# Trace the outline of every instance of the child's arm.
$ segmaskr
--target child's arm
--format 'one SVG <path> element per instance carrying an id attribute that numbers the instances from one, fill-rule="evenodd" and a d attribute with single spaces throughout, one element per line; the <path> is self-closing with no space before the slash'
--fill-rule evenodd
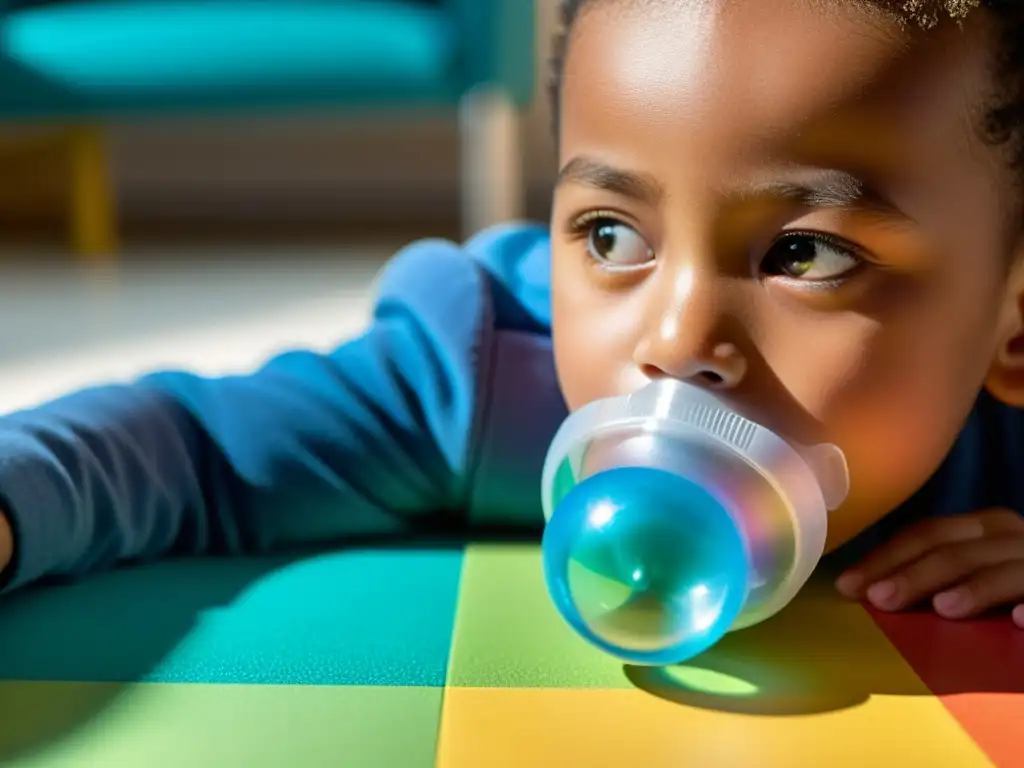
<path id="1" fill-rule="evenodd" d="M 477 348 L 487 337 L 491 311 L 483 273 L 461 249 L 445 242 L 418 243 L 394 260 L 382 276 L 373 321 L 364 335 L 325 355 L 302 351 L 281 355 L 252 375 L 207 379 L 185 373 L 160 373 L 128 385 L 88 389 L 35 409 L 0 418 L 0 504 L 13 530 L 13 559 L 0 576 L 9 589 L 46 576 L 76 576 L 121 562 L 178 553 L 258 551 L 281 545 L 330 541 L 348 535 L 400 533 L 464 507 L 467 457 L 477 399 Z"/>

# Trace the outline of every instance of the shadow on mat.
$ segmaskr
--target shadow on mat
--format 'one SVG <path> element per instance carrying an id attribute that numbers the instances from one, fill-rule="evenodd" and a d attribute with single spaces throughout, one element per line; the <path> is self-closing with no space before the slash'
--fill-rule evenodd
<path id="1" fill-rule="evenodd" d="M 0 764 L 54 747 L 96 718 L 136 682 L 195 683 L 309 684 L 309 666 L 316 667 L 317 684 L 443 686 L 460 573 L 459 544 L 391 541 L 332 551 L 271 557 L 190 559 L 116 570 L 70 584 L 37 586 L 0 600 Z"/>
<path id="2" fill-rule="evenodd" d="M 917 696 L 993 692 L 1024 694 L 1024 670 L 1010 670 L 1007 660 L 1024 657 L 1024 633 L 1014 629 L 1005 615 L 965 622 L 948 622 L 927 611 L 877 616 L 877 625 L 858 605 L 842 602 L 828 583 L 811 583 L 790 606 L 763 624 L 727 635 L 717 646 L 686 664 L 663 668 L 625 666 L 626 677 L 638 688 L 666 700 L 684 705 L 737 714 L 779 716 L 816 714 L 854 707 L 866 703 L 871 696 Z M 913 642 L 913 650 L 897 641 L 908 661 L 893 649 L 892 638 Z M 911 666 L 926 678 L 933 691 L 911 670 Z"/>

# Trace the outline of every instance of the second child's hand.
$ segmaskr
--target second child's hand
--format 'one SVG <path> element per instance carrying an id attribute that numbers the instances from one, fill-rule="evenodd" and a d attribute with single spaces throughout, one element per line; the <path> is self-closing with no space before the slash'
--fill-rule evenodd
<path id="1" fill-rule="evenodd" d="M 899 611 L 928 600 L 939 615 L 952 619 L 971 618 L 995 608 L 1010 608 L 1015 623 L 1024 630 L 1024 516 L 1006 508 L 995 508 L 961 516 L 929 519 L 908 528 L 867 556 L 864 561 L 842 575 L 837 584 L 840 592 L 852 599 L 865 599 L 881 610 Z"/>

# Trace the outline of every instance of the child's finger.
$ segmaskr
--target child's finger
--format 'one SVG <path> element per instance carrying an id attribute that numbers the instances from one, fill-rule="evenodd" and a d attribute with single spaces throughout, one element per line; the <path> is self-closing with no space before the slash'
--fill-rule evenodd
<path id="1" fill-rule="evenodd" d="M 900 610 L 927 598 L 946 588 L 963 582 L 979 570 L 1010 561 L 1024 561 L 1024 536 L 990 537 L 938 546 L 894 573 L 868 586 L 866 594 L 868 600 L 877 607 L 884 610 Z"/>
<path id="2" fill-rule="evenodd" d="M 1012 605 L 1024 599 L 1024 560 L 1014 560 L 985 568 L 975 573 L 964 583 L 935 595 L 932 602 L 936 611 L 944 617 L 954 619 L 967 618 L 1000 606 Z"/>
<path id="3" fill-rule="evenodd" d="M 1021 603 L 1014 608 L 1012 614 L 1013 621 L 1019 628 L 1024 629 L 1024 603 Z"/>
<path id="4" fill-rule="evenodd" d="M 864 597 L 868 587 L 908 564 L 919 559 L 929 551 L 942 545 L 979 539 L 985 535 L 985 526 L 976 515 L 928 519 L 901 532 L 872 552 L 858 565 L 850 569 L 840 576 L 836 585 L 840 592 L 850 598 L 859 599 Z"/>

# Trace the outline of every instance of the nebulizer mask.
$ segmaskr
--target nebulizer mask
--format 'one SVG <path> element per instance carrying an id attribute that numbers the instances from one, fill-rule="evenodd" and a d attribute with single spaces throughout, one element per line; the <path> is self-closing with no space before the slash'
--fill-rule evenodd
<path id="1" fill-rule="evenodd" d="M 628 663 L 650 665 L 678 664 L 706 651 L 730 631 L 754 625 L 782 610 L 804 585 L 824 552 L 828 511 L 838 506 L 848 493 L 848 473 L 843 453 L 834 445 L 799 446 L 737 413 L 710 391 L 677 380 L 660 378 L 629 395 L 595 401 L 570 415 L 557 432 L 549 448 L 543 472 L 543 505 L 546 522 L 542 547 L 545 578 L 551 598 L 562 617 L 586 640 Z"/>

